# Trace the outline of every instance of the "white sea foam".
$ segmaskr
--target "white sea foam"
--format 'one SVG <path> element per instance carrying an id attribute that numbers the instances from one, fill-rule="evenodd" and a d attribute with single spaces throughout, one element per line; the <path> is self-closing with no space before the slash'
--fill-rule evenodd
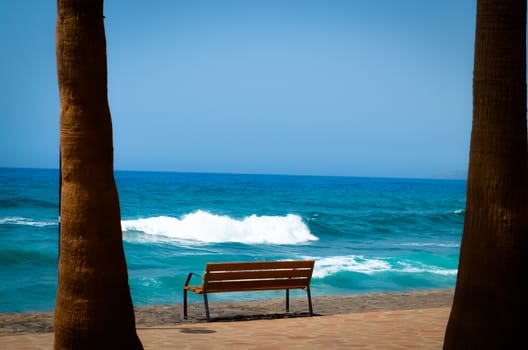
<path id="1" fill-rule="evenodd" d="M 253 215 L 240 219 L 235 219 L 228 216 L 217 215 L 199 210 L 179 218 L 164 216 L 122 221 L 122 227 L 124 232 L 137 231 L 144 233 L 147 240 L 152 241 L 198 242 L 207 243 L 235 242 L 249 244 L 298 244 L 319 239 L 311 234 L 307 226 L 298 215 L 291 214 L 284 216 L 259 216 Z"/>
<path id="2" fill-rule="evenodd" d="M 457 275 L 457 269 L 446 269 L 434 266 L 427 265 L 423 264 L 416 264 L 414 265 L 407 262 L 398 262 L 399 266 L 397 270 L 408 273 L 429 273 L 443 275 Z"/>
<path id="3" fill-rule="evenodd" d="M 305 257 L 316 260 L 313 276 L 315 278 L 324 278 L 342 272 L 355 272 L 370 275 L 385 272 L 408 273 L 429 273 L 441 275 L 457 275 L 457 269 L 446 269 L 441 267 L 428 265 L 413 261 L 398 261 L 391 263 L 389 258 L 366 258 L 363 256 L 352 255 L 348 256 L 337 256 L 322 258 Z"/>
<path id="4" fill-rule="evenodd" d="M 360 256 L 350 255 L 352 256 L 336 256 L 317 259 L 314 270 L 313 277 L 316 278 L 323 278 L 330 275 L 333 275 L 339 272 L 354 272 L 366 274 L 373 274 L 377 272 L 387 271 L 391 270 L 391 266 L 388 262 L 378 259 L 371 259 Z"/>
<path id="5" fill-rule="evenodd" d="M 22 217 L 6 217 L 4 218 L 0 218 L 0 225 L 6 224 L 15 225 L 20 225 L 38 227 L 44 227 L 48 226 L 57 225 L 57 222 L 45 222 L 35 221 L 31 219 Z"/>
<path id="6" fill-rule="evenodd" d="M 153 287 L 158 286 L 162 283 L 160 281 L 154 278 L 146 278 L 143 277 L 139 278 L 139 284 L 145 287 Z"/>

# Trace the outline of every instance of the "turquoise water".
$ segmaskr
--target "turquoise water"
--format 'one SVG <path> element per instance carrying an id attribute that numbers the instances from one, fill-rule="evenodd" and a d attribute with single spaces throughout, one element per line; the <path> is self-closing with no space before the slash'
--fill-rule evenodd
<path id="1" fill-rule="evenodd" d="M 465 204 L 465 180 L 434 180 L 258 175 L 134 172 L 116 171 L 116 178 L 121 204 L 125 252 L 127 259 L 132 297 L 136 306 L 182 302 L 182 287 L 188 271 L 201 272 L 206 262 L 221 261 L 295 259 L 316 259 L 316 264 L 312 286 L 313 295 L 415 290 L 454 287 L 455 283 Z M 56 290 L 58 222 L 58 170 L 0 169 L 0 280 L 0 312 L 43 311 L 53 309 Z M 283 294 L 265 293 L 226 293 L 212 296 L 211 300 L 268 298 Z"/>

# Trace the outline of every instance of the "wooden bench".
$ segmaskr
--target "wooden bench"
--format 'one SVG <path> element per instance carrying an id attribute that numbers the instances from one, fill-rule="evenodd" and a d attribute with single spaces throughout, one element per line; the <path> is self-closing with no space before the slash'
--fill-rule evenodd
<path id="1" fill-rule="evenodd" d="M 314 261 L 271 261 L 249 262 L 207 263 L 201 286 L 190 286 L 189 283 L 192 276 L 201 277 L 191 272 L 188 275 L 183 289 L 184 295 L 184 319 L 187 319 L 187 292 L 190 291 L 203 296 L 207 321 L 210 320 L 209 308 L 207 295 L 210 293 L 229 292 L 239 292 L 273 290 L 286 290 L 286 312 L 289 312 L 289 289 L 306 289 L 310 316 L 313 316 L 313 311 L 310 290 L 310 283 L 314 266 Z"/>

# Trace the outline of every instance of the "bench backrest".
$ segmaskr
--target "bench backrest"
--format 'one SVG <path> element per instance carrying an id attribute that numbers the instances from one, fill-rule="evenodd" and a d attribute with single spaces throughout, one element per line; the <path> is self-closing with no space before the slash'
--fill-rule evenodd
<path id="1" fill-rule="evenodd" d="M 305 289 L 309 286 L 314 266 L 314 261 L 309 260 L 305 261 L 240 262 L 232 263 L 207 263 L 204 276 L 203 287 L 204 291 L 209 293 L 218 292 L 250 291 L 265 290 L 294 289 Z"/>

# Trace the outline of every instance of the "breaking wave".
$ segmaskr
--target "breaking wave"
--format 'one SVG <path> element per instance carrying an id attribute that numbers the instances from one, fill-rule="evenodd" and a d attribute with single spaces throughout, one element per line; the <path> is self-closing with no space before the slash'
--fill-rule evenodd
<path id="1" fill-rule="evenodd" d="M 298 215 L 290 214 L 283 216 L 261 216 L 253 215 L 238 219 L 232 218 L 228 216 L 212 214 L 208 212 L 200 210 L 178 218 L 163 216 L 122 221 L 122 228 L 125 234 L 125 239 L 130 241 L 171 242 L 169 241 L 179 242 L 218 243 L 271 244 L 300 244 L 319 239 L 311 234 L 307 226 Z M 144 235 L 128 235 L 134 232 Z"/>
<path id="2" fill-rule="evenodd" d="M 337 256 L 321 258 L 316 259 L 313 278 L 323 278 L 343 272 L 352 272 L 370 275 L 386 272 L 407 273 L 428 273 L 438 275 L 457 275 L 457 269 L 448 269 L 437 266 L 425 264 L 419 261 L 407 260 L 394 260 L 391 258 L 367 258 L 363 256 L 355 255 L 348 256 Z"/>

